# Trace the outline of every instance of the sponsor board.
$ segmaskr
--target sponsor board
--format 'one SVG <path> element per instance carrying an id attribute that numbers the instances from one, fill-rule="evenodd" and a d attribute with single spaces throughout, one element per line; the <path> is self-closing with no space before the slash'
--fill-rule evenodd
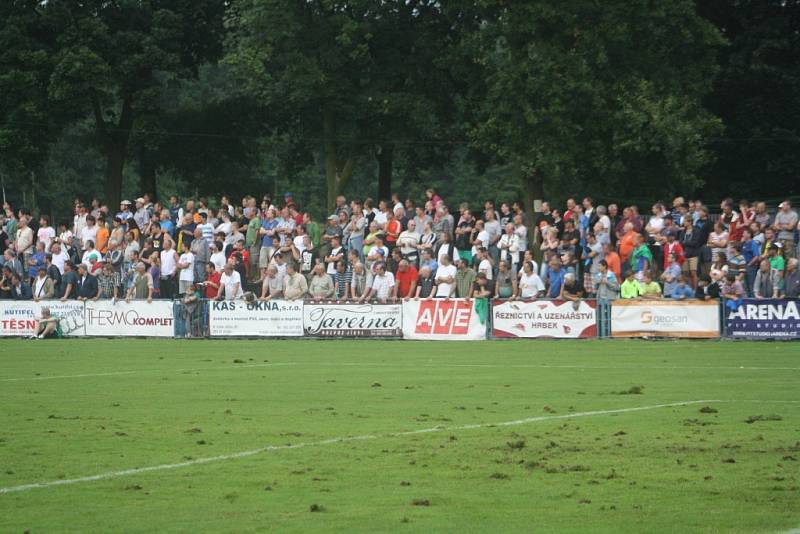
<path id="1" fill-rule="evenodd" d="M 124 301 L 99 300 L 86 302 L 84 315 L 85 319 L 85 330 L 87 336 L 130 337 L 173 337 L 174 331 L 173 301 L 165 301 L 155 300 L 150 303 L 143 301 L 132 301 L 128 303 Z"/>
<path id="2" fill-rule="evenodd" d="M 763 300 L 745 299 L 735 303 L 731 301 L 726 301 L 725 313 L 726 337 L 750 339 L 800 339 L 800 299 L 767 299 Z"/>
<path id="3" fill-rule="evenodd" d="M 48 301 L 0 301 L 0 336 L 30 336 L 35 334 L 38 319 L 41 315 L 42 308 L 49 308 L 52 315 L 60 318 L 60 326 L 64 336 L 85 336 L 84 323 L 84 302 L 72 301 L 46 300 Z"/>
<path id="4" fill-rule="evenodd" d="M 303 308 L 303 327 L 306 335 L 320 337 L 395 337 L 399 338 L 402 334 L 402 312 L 400 304 L 342 303 L 306 303 Z"/>
<path id="5" fill-rule="evenodd" d="M 279 300 L 262 302 L 256 301 L 249 303 L 242 300 L 231 301 L 209 301 L 209 332 L 211 337 L 222 336 L 279 337 L 303 336 L 303 301 L 291 301 Z"/>
<path id="6" fill-rule="evenodd" d="M 432 300 L 407 301 L 403 303 L 403 337 L 407 339 L 432 340 L 475 340 L 486 339 L 486 328 L 485 319 L 482 321 L 475 308 L 475 300 L 453 299 L 430 299 Z"/>
<path id="7" fill-rule="evenodd" d="M 678 301 L 614 300 L 611 306 L 611 337 L 675 337 L 698 338 L 720 338 L 719 315 L 719 302 L 698 300 Z"/>
<path id="8" fill-rule="evenodd" d="M 535 338 L 539 337 L 566 338 L 597 337 L 596 301 L 579 301 L 577 309 L 573 302 L 560 300 L 548 301 L 507 301 L 495 300 L 492 306 L 492 336 L 502 338 L 518 337 Z"/>

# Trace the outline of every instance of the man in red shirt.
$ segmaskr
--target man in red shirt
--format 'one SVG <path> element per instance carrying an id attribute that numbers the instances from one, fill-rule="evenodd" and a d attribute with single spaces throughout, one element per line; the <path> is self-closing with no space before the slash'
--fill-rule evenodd
<path id="1" fill-rule="evenodd" d="M 395 248 L 399 236 L 403 229 L 401 223 L 390 210 L 387 210 L 386 216 L 387 218 L 385 243 L 390 252 Z"/>
<path id="2" fill-rule="evenodd" d="M 219 291 L 221 276 L 221 272 L 217 272 L 213 263 L 209 262 L 206 265 L 206 281 L 201 283 L 203 287 L 205 299 L 215 299 Z"/>
<path id="3" fill-rule="evenodd" d="M 393 289 L 394 297 L 403 299 L 412 297 L 415 295 L 418 276 L 418 270 L 406 260 L 401 260 L 399 264 L 397 272 L 395 276 L 395 284 Z"/>

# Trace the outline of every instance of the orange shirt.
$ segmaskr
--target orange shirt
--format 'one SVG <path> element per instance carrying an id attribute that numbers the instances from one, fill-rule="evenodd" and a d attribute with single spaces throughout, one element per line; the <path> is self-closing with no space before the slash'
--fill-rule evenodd
<path id="1" fill-rule="evenodd" d="M 613 272 L 616 276 L 618 283 L 621 279 L 621 267 L 620 256 L 615 252 L 611 252 L 608 254 L 606 254 L 604 258 L 608 266 L 608 269 Z"/>
<path id="2" fill-rule="evenodd" d="M 107 247 L 109 239 L 109 233 L 108 229 L 104 226 L 100 226 L 97 231 L 95 244 L 97 249 L 104 255 L 107 251 Z"/>
<path id="3" fill-rule="evenodd" d="M 623 262 L 627 262 L 629 259 L 635 247 L 635 241 L 636 232 L 630 231 L 624 235 L 623 235 L 619 241 L 619 254 Z"/>

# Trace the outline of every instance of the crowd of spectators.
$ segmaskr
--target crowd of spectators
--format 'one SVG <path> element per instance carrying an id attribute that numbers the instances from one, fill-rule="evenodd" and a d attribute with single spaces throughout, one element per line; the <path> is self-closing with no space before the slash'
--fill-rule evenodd
<path id="1" fill-rule="evenodd" d="M 116 212 L 95 199 L 88 204 L 76 199 L 73 219 L 54 226 L 45 214 L 34 218 L 29 210 L 5 205 L 0 223 L 0 299 L 34 300 L 161 299 L 287 299 L 377 301 L 438 298 L 561 299 L 727 299 L 797 297 L 800 287 L 797 253 L 798 216 L 787 199 L 771 211 L 764 202 L 722 200 L 714 216 L 702 202 L 675 198 L 669 206 L 657 201 L 646 216 L 635 206 L 595 205 L 591 198 L 569 199 L 561 210 L 544 201 L 532 216 L 517 202 L 462 204 L 454 210 L 431 188 L 424 199 L 350 200 L 340 196 L 333 211 L 322 222 L 300 208 L 288 192 L 280 203 L 248 196 L 236 203 L 224 195 L 214 204 L 203 198 L 181 202 L 173 195 L 164 206 L 145 195 L 132 202 L 124 200 Z"/>

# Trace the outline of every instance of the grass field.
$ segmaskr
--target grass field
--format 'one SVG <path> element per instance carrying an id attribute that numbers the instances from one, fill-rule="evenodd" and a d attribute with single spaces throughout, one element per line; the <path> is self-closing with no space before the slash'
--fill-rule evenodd
<path id="1" fill-rule="evenodd" d="M 69 340 L 38 341 L 0 340 L 0 532 L 106 531 L 410 531 L 775 532 L 800 527 L 800 402 L 800 344 L 758 343 L 605 341 L 583 342 L 480 342 Z"/>

